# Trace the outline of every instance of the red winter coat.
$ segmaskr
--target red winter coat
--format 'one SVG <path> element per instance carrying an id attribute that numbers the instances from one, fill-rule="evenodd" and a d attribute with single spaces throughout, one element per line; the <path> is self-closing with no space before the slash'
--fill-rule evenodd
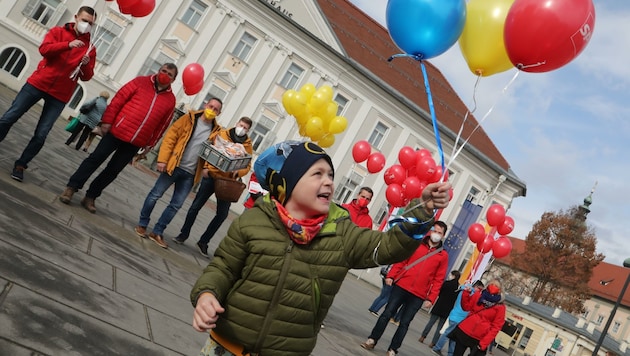
<path id="1" fill-rule="evenodd" d="M 488 308 L 483 305 L 478 305 L 477 302 L 482 294 L 478 292 L 471 295 L 468 293 L 463 293 L 461 303 L 463 310 L 469 311 L 468 316 L 458 324 L 459 329 L 469 336 L 479 341 L 479 345 L 482 350 L 486 350 L 490 344 L 504 325 L 506 309 L 505 305 L 501 302 Z"/>
<path id="2" fill-rule="evenodd" d="M 373 227 L 373 223 L 372 219 L 369 214 L 369 211 L 367 207 L 362 207 L 357 204 L 357 199 L 353 199 L 351 203 L 342 204 L 342 206 L 350 212 L 351 219 L 357 226 L 371 229 Z"/>
<path id="3" fill-rule="evenodd" d="M 416 264 L 408 270 L 404 272 L 404 268 L 423 256 L 442 246 L 441 244 L 435 248 L 431 248 L 428 244 L 429 237 L 425 237 L 422 244 L 419 246 L 411 257 L 405 261 L 394 264 L 387 275 L 387 278 L 391 278 L 397 280 L 396 285 L 424 300 L 427 300 L 434 304 L 437 298 L 446 276 L 448 261 L 448 256 L 447 251 L 443 250 Z"/>
<path id="4" fill-rule="evenodd" d="M 77 67 L 89 48 L 90 40 L 90 33 L 78 35 L 75 30 L 75 23 L 68 23 L 63 26 L 52 27 L 45 36 L 39 48 L 39 51 L 43 58 L 38 64 L 37 68 L 26 81 L 36 88 L 49 94 L 55 98 L 65 103 L 69 101 L 77 85 L 77 79 L 71 79 L 70 75 Z M 96 58 L 96 53 L 95 48 L 91 48 L 89 55 L 90 59 L 88 64 L 82 66 L 78 76 L 81 80 L 88 81 L 93 77 Z M 69 48 L 69 43 L 76 39 L 80 39 L 85 43 L 85 47 L 73 48 Z"/>
<path id="5" fill-rule="evenodd" d="M 124 85 L 114 96 L 104 113 L 102 119 L 102 124 L 111 124 L 110 132 L 114 137 L 138 147 L 148 146 L 153 147 L 161 137 L 171 121 L 176 101 L 170 87 L 165 90 L 158 92 L 155 85 L 155 75 L 137 77 Z"/>

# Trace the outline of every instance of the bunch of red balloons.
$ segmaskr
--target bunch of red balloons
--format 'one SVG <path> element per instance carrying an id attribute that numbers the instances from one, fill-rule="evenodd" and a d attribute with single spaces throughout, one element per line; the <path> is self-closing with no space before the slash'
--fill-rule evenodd
<path id="1" fill-rule="evenodd" d="M 352 154 L 353 158 L 356 163 L 361 163 L 367 160 L 366 165 L 369 173 L 377 173 L 381 171 L 384 167 L 386 163 L 385 156 L 380 152 L 371 153 L 371 145 L 368 141 L 364 140 L 360 140 L 355 143 L 352 150 Z"/>
<path id="2" fill-rule="evenodd" d="M 494 258 L 502 258 L 508 255 L 512 249 L 511 241 L 506 236 L 514 230 L 514 221 L 511 217 L 507 216 L 504 207 L 498 204 L 494 204 L 488 208 L 486 215 L 487 222 L 492 228 L 490 233 L 486 233 L 484 226 L 479 223 L 475 223 L 470 226 L 468 230 L 468 235 L 471 242 L 475 243 L 480 253 L 484 254 L 492 251 Z M 498 233 L 500 236 L 495 239 L 494 232 Z"/>
<path id="3" fill-rule="evenodd" d="M 384 174 L 384 180 L 387 185 L 386 194 L 386 198 L 391 205 L 395 207 L 399 207 L 406 206 L 411 199 L 419 198 L 427 184 L 437 182 L 444 178 L 444 182 L 449 178 L 447 174 L 443 177 L 442 171 L 442 167 L 437 165 L 431 155 L 430 151 L 426 149 L 415 150 L 408 146 L 403 146 L 398 153 L 398 158 L 399 164 L 394 164 L 387 169 Z"/>
<path id="4" fill-rule="evenodd" d="M 186 66 L 183 71 L 182 76 L 182 80 L 184 91 L 187 95 L 193 95 L 198 93 L 203 88 L 204 82 L 205 73 L 203 68 L 200 64 L 196 63 L 191 63 Z"/>
<path id="5" fill-rule="evenodd" d="M 117 0 L 118 5 L 121 13 L 130 15 L 134 17 L 144 17 L 150 14 L 154 10 L 156 5 L 155 0 Z"/>

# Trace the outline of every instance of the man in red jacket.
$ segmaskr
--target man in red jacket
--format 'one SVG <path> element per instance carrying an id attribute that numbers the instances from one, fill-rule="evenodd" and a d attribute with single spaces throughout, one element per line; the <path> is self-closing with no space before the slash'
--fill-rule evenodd
<path id="1" fill-rule="evenodd" d="M 82 188 L 88 179 L 109 156 L 114 153 L 104 170 L 93 180 L 82 201 L 81 205 L 92 213 L 96 213 L 95 200 L 128 164 L 140 149 L 148 151 L 158 142 L 171 121 L 176 102 L 171 86 L 178 73 L 177 65 L 170 63 L 165 63 L 160 69 L 157 74 L 137 77 L 124 85 L 115 95 L 108 106 L 102 117 L 101 126 L 103 137 L 94 151 L 85 159 L 77 170 L 70 178 L 64 191 L 59 198 L 62 203 L 69 204 L 74 193 Z"/>
<path id="2" fill-rule="evenodd" d="M 349 211 L 351 219 L 358 227 L 373 228 L 373 223 L 372 219 L 369 214 L 368 204 L 370 203 L 373 196 L 373 192 L 371 188 L 367 187 L 361 187 L 356 199 L 354 199 L 349 203 L 344 204 L 341 206 Z"/>
<path id="3" fill-rule="evenodd" d="M 387 356 L 395 356 L 406 335 L 409 326 L 415 315 L 420 308 L 430 308 L 436 300 L 446 276 L 448 261 L 448 253 L 443 249 L 442 242 L 448 226 L 442 221 L 436 221 L 429 233 L 422 239 L 422 243 L 410 258 L 402 262 L 394 264 L 386 276 L 385 283 L 393 286 L 389 299 L 384 311 L 380 316 L 369 337 L 361 346 L 365 349 L 372 350 L 384 332 L 391 317 L 393 317 L 399 308 L 404 305 L 401 313 L 399 325 L 388 348 Z"/>
<path id="4" fill-rule="evenodd" d="M 78 79 L 85 81 L 92 79 L 96 56 L 96 52 L 90 41 L 90 30 L 96 18 L 96 14 L 93 8 L 83 5 L 74 16 L 75 22 L 67 23 L 63 26 L 55 26 L 48 31 L 39 47 L 39 51 L 43 58 L 15 98 L 11 106 L 0 119 L 0 143 L 4 139 L 13 125 L 34 105 L 40 100 L 45 101 L 39 120 L 32 137 L 19 159 L 15 161 L 11 177 L 20 182 L 24 180 L 24 170 L 28 167 L 28 163 L 37 155 L 43 146 L 49 132 L 76 88 Z"/>

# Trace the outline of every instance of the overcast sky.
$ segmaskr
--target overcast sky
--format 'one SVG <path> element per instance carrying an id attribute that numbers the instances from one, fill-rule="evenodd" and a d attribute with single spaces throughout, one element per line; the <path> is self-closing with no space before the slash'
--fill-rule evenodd
<path id="1" fill-rule="evenodd" d="M 512 236 L 524 239 L 534 224 L 545 211 L 565 210 L 571 206 L 581 204 L 597 181 L 588 222 L 595 230 L 598 241 L 597 251 L 606 255 L 606 262 L 621 265 L 624 259 L 630 258 L 630 167 L 629 163 L 630 135 L 630 12 L 630 1 L 624 0 L 595 1 L 596 18 L 594 34 L 586 48 L 576 59 L 559 69 L 544 73 L 531 73 L 521 72 L 504 94 L 503 89 L 516 73 L 516 69 L 482 78 L 476 91 L 474 87 L 477 77 L 470 72 L 457 44 L 445 53 L 430 60 L 446 77 L 469 109 L 473 108 L 473 93 L 477 103 L 475 115 L 479 120 L 494 106 L 493 110 L 482 125 L 495 144 L 506 158 L 517 176 L 527 184 L 527 196 L 514 199 L 508 215 L 514 218 L 516 226 Z M 349 0 L 386 27 L 385 15 L 387 0 Z"/>

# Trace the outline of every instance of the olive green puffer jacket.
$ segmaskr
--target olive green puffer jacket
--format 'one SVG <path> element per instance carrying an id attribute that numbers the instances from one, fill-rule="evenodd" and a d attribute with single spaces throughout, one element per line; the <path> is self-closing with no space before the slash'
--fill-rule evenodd
<path id="1" fill-rule="evenodd" d="M 227 235 L 216 250 L 214 257 L 194 286 L 190 297 L 194 306 L 199 295 L 204 292 L 212 292 L 225 309 L 217 322 L 216 332 L 221 336 L 244 346 L 247 352 L 257 352 L 264 356 L 288 356 L 309 355 L 314 348 L 320 327 L 349 269 L 372 267 L 394 263 L 408 258 L 421 242 L 408 237 L 398 226 L 384 232 L 357 227 L 350 219 L 347 211 L 335 204 L 331 204 L 329 215 L 317 237 L 307 245 L 293 244 L 280 220 L 274 204 L 266 196 L 257 200 L 254 208 L 247 210 L 231 224 Z M 415 233 L 425 233 L 432 225 L 432 220 L 423 209 L 415 209 L 411 212 L 421 221 L 428 221 Z"/>

